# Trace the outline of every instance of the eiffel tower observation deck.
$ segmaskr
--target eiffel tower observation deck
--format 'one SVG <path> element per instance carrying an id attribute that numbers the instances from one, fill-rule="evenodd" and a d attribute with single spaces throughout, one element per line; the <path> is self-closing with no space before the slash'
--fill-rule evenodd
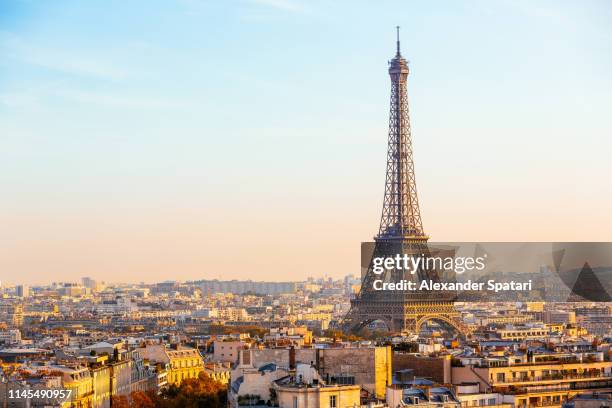
<path id="1" fill-rule="evenodd" d="M 409 70 L 408 63 L 400 52 L 399 27 L 397 27 L 397 45 L 395 57 L 389 62 L 389 73 L 391 81 L 391 90 L 386 175 L 383 204 L 379 232 L 374 238 L 375 243 L 372 257 L 393 257 L 398 254 L 406 254 L 416 256 L 428 253 L 427 242 L 429 238 L 424 231 L 419 207 L 413 159 L 413 151 L 407 92 Z M 435 320 L 449 326 L 462 333 L 466 332 L 452 301 L 442 294 L 426 293 L 375 291 L 372 282 L 382 277 L 372 272 L 372 260 L 365 274 L 362 278 L 361 290 L 351 302 L 351 307 L 342 324 L 343 331 L 356 332 L 373 321 L 383 321 L 390 331 L 418 333 L 423 323 L 429 320 Z M 383 279 L 388 281 L 411 280 L 438 280 L 436 271 L 420 269 L 413 276 L 399 270 L 386 271 Z"/>

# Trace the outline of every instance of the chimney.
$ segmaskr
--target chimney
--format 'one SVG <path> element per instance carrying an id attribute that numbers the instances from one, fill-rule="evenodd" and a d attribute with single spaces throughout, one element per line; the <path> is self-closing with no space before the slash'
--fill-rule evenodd
<path id="1" fill-rule="evenodd" d="M 296 367 L 296 363 L 295 358 L 296 358 L 295 354 L 295 350 L 294 346 L 291 346 L 289 350 L 289 368 L 290 370 L 294 370 Z"/>

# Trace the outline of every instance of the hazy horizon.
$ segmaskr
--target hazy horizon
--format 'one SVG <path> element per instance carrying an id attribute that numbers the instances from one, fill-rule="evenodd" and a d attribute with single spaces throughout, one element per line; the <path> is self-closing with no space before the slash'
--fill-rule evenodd
<path id="1" fill-rule="evenodd" d="M 395 25 L 401 25 L 402 54 L 410 61 L 409 95 L 416 176 L 424 228 L 433 241 L 612 241 L 612 159 L 612 52 L 612 8 L 607 1 L 485 1 L 387 2 L 383 3 L 274 0 L 246 0 L 229 3 L 192 0 L 137 2 L 78 1 L 36 2 L 14 0 L 0 4 L 0 137 L 0 280 L 8 284 L 79 280 L 84 276 L 106 281 L 147 281 L 211 279 L 302 280 L 309 276 L 360 275 L 360 242 L 369 241 L 378 230 L 384 185 L 389 101 L 387 62 L 395 53 Z"/>

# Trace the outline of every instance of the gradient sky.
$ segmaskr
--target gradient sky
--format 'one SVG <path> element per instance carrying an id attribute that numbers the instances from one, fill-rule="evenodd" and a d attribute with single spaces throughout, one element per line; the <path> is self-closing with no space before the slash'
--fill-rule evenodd
<path id="1" fill-rule="evenodd" d="M 359 246 L 377 232 L 383 192 L 389 97 L 387 62 L 394 55 L 395 25 L 401 25 L 402 52 L 410 61 L 409 91 L 417 178 L 424 226 L 433 241 L 612 241 L 612 4 L 608 1 L 405 1 L 389 2 L 268 0 L 218 1 L 179 0 L 175 1 L 6 1 L 0 2 L 0 280 L 11 284 L 77 280 L 84 275 L 107 281 L 151 281 L 200 278 L 288 280 L 359 273 Z"/>

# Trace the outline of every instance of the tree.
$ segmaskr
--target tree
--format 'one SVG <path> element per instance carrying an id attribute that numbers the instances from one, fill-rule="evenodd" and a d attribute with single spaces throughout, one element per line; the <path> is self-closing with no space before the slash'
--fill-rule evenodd
<path id="1" fill-rule="evenodd" d="M 167 408 L 174 407 L 167 404 L 167 402 L 161 399 L 153 392 L 146 393 L 141 391 L 134 391 L 129 396 L 125 395 L 114 395 L 111 399 L 111 406 L 114 408 Z"/>
<path id="2" fill-rule="evenodd" d="M 339 330 L 329 329 L 325 332 L 325 336 L 328 337 L 335 339 L 338 339 L 342 341 L 347 341 L 352 342 L 359 341 L 363 340 L 363 338 L 357 335 L 353 334 L 346 334 Z"/>
<path id="3" fill-rule="evenodd" d="M 113 408 L 130 408 L 128 397 L 124 395 L 113 395 L 111 398 L 111 404 Z"/>
<path id="4" fill-rule="evenodd" d="M 197 408 L 201 407 L 212 408 L 225 408 L 227 404 L 227 388 L 224 384 L 212 379 L 203 373 L 197 378 L 192 378 L 183 380 L 180 386 L 172 385 L 162 392 L 161 396 L 154 396 L 151 400 L 156 408 Z M 141 407 L 129 407 L 132 408 L 150 408 L 146 405 Z"/>
<path id="5" fill-rule="evenodd" d="M 153 400 L 148 394 L 141 391 L 131 392 L 130 399 L 130 408 L 156 408 L 156 405 Z"/>

